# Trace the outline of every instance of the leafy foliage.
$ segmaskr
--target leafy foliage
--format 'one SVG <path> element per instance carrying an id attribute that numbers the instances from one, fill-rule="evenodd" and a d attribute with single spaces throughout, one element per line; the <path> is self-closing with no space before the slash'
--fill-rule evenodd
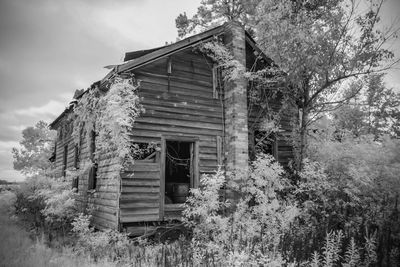
<path id="1" fill-rule="evenodd" d="M 94 228 L 90 227 L 90 221 L 91 215 L 86 215 L 81 214 L 76 217 L 72 223 L 72 231 L 77 235 L 78 239 L 75 245 L 75 249 L 78 254 L 86 254 L 90 255 L 96 260 L 101 259 L 105 259 L 115 261 L 120 261 L 124 256 L 128 255 L 128 253 L 130 242 L 128 238 L 127 234 L 120 233 L 116 231 L 109 230 L 97 232 L 94 231 Z"/>
<path id="2" fill-rule="evenodd" d="M 363 13 L 358 12 L 356 1 L 348 0 L 311 1 L 271 0 L 264 0 L 258 5 L 257 26 L 258 43 L 267 56 L 272 58 L 283 73 L 279 78 L 285 86 L 282 91 L 287 95 L 285 99 L 301 112 L 300 120 L 297 125 L 298 129 L 294 136 L 294 143 L 298 157 L 298 169 L 301 169 L 301 163 L 306 154 L 307 140 L 309 125 L 324 112 L 332 108 L 332 105 L 345 101 L 337 96 L 343 82 L 353 77 L 385 70 L 392 67 L 398 60 L 394 58 L 393 52 L 387 49 L 385 45 L 396 37 L 392 28 L 387 31 L 381 30 L 378 26 L 380 13 L 383 1 L 371 1 L 368 9 Z"/>
<path id="3" fill-rule="evenodd" d="M 357 137 L 362 135 L 369 134 L 373 135 L 376 140 L 380 139 L 383 135 L 388 134 L 395 137 L 399 135 L 400 101 L 400 97 L 399 93 L 395 93 L 393 90 L 386 87 L 383 81 L 384 74 L 366 76 L 364 80 L 360 80 L 351 84 L 345 94 L 353 94 L 352 91 L 356 91 L 359 95 L 348 101 L 333 112 L 334 118 L 334 123 L 339 135 L 346 134 L 347 131 Z"/>
<path id="4" fill-rule="evenodd" d="M 26 175 L 31 175 L 42 174 L 49 168 L 51 164 L 49 160 L 54 148 L 52 143 L 56 134 L 53 131 L 49 130 L 48 126 L 44 121 L 40 121 L 33 127 L 29 127 L 25 128 L 22 132 L 23 140 L 20 142 L 21 148 L 13 148 L 12 152 L 14 159 L 14 169 L 20 171 Z"/>
<path id="5" fill-rule="evenodd" d="M 361 260 L 365 262 L 368 257 L 375 259 L 380 263 L 388 264 L 391 251 L 396 251 L 400 244 L 399 235 L 399 220 L 398 193 L 400 189 L 400 182 L 397 175 L 400 169 L 399 154 L 398 150 L 400 142 L 385 137 L 382 142 L 375 142 L 373 137 L 365 137 L 356 139 L 350 137 L 344 138 L 340 142 L 325 140 L 318 142 L 311 154 L 316 162 L 305 162 L 303 170 L 298 178 L 294 193 L 299 203 L 300 212 L 284 243 L 288 254 L 299 259 L 317 249 L 328 231 L 337 230 L 342 231 L 346 242 L 354 238 L 354 242 L 367 245 L 369 240 L 364 240 L 364 236 L 371 237 L 371 233 L 376 233 L 375 244 L 370 244 L 371 249 L 364 248 L 364 252 L 360 254 Z M 307 240 L 305 243 L 299 240 Z"/>
<path id="6" fill-rule="evenodd" d="M 38 232 L 43 231 L 49 235 L 56 234 L 66 235 L 71 228 L 70 224 L 77 214 L 78 210 L 75 201 L 75 194 L 71 188 L 71 181 L 57 179 L 46 176 L 37 176 L 29 178 L 22 184 L 16 193 L 17 196 L 15 204 L 15 213 L 32 228 Z"/>
<path id="7" fill-rule="evenodd" d="M 125 164 L 133 161 L 133 144 L 129 135 L 135 120 L 144 109 L 140 104 L 137 94 L 137 90 L 140 84 L 132 77 L 126 79 L 119 76 L 116 76 L 109 80 L 106 90 L 96 87 L 92 88 L 86 91 L 74 106 L 73 113 L 70 114 L 70 118 L 73 122 L 73 134 L 76 144 L 81 144 L 80 139 L 84 133 L 90 145 L 93 132 L 96 136 L 96 146 L 95 159 L 101 154 L 113 153 L 117 158 L 119 163 L 115 167 L 117 172 Z M 92 149 L 89 145 L 87 149 Z"/>
<path id="8" fill-rule="evenodd" d="M 204 30 L 227 21 L 237 21 L 246 26 L 247 30 L 251 31 L 252 21 L 254 18 L 256 7 L 260 0 L 203 0 L 195 15 L 190 20 L 185 13 L 179 14 L 175 21 L 179 37 L 182 37 L 196 30 Z"/>
<path id="9" fill-rule="evenodd" d="M 228 264 L 233 265 L 262 264 L 270 266 L 279 266 L 283 261 L 277 250 L 280 238 L 287 229 L 297 213 L 296 207 L 288 201 L 283 201 L 276 192 L 283 190 L 286 180 L 282 177 L 283 171 L 282 167 L 269 156 L 259 156 L 252 166 L 248 179 L 243 179 L 243 183 L 239 183 L 238 176 L 233 180 L 226 181 L 221 171 L 212 176 L 204 175 L 201 181 L 203 187 L 198 189 L 191 189 L 192 196 L 188 199 L 184 213 L 186 225 L 193 229 L 192 245 L 196 264 Z M 220 190 L 225 190 L 230 194 L 235 194 L 239 196 L 239 200 L 235 205 L 219 197 Z"/>

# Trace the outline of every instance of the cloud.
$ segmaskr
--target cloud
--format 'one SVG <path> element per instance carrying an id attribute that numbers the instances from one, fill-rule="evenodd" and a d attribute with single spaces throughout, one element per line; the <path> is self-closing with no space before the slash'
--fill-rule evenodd
<path id="1" fill-rule="evenodd" d="M 23 125 L 5 125 L 0 132 L 0 140 L 3 141 L 7 142 L 14 141 L 21 138 L 21 133 L 24 128 L 27 128 Z"/>
<path id="2" fill-rule="evenodd" d="M 109 72 L 102 66 L 121 62 L 125 52 L 155 47 L 175 39 L 177 34 L 173 20 L 179 13 L 186 11 L 188 15 L 193 14 L 201 0 L 174 0 L 161 7 L 160 1 L 150 0 L 100 0 L 96 1 L 76 0 L 64 1 L 42 0 L 0 0 L 0 61 L 0 142 L 14 142 L 16 145 L 21 138 L 21 130 L 29 126 L 33 126 L 38 120 L 52 121 L 62 112 L 72 98 L 76 89 L 85 89 L 94 82 L 103 78 Z M 12 168 L 12 158 L 9 145 L 6 149 L 3 143 L 4 150 L 0 155 L 0 180 L 2 174 L 14 175 Z"/>
<path id="3" fill-rule="evenodd" d="M 51 100 L 44 105 L 36 107 L 30 107 L 23 109 L 19 109 L 15 111 L 15 114 L 19 115 L 32 116 L 30 117 L 51 116 L 56 116 L 62 113 L 66 106 L 66 103 L 61 102 L 59 101 Z"/>
<path id="4" fill-rule="evenodd" d="M 10 152 L 13 147 L 19 147 L 19 143 L 15 141 L 0 141 L 0 153 Z"/>

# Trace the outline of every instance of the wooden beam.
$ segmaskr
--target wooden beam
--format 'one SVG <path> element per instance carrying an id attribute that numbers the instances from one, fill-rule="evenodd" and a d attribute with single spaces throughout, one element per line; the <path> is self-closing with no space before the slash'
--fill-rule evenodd
<path id="1" fill-rule="evenodd" d="M 166 143 L 166 139 L 163 135 L 161 138 L 161 149 L 160 168 L 160 201 L 159 216 L 159 220 L 163 221 L 164 217 L 164 213 L 165 193 L 165 180 L 166 152 L 167 148 Z"/>

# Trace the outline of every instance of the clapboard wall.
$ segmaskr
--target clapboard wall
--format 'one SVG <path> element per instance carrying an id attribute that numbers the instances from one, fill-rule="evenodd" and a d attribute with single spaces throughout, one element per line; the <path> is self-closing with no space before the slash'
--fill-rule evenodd
<path id="1" fill-rule="evenodd" d="M 64 152 L 67 147 L 67 154 L 66 169 L 69 170 L 75 169 L 76 162 L 80 163 L 78 166 L 82 172 L 79 176 L 78 188 L 77 205 L 82 212 L 89 211 L 92 216 L 92 222 L 95 227 L 99 229 L 118 229 L 119 224 L 118 220 L 119 204 L 120 182 L 119 171 L 112 170 L 117 163 L 115 156 L 111 153 L 98 155 L 98 159 L 97 184 L 95 190 L 88 190 L 89 172 L 89 168 L 85 168 L 84 163 L 90 161 L 90 154 L 89 141 L 86 136 L 81 136 L 80 147 L 74 141 L 71 135 L 72 129 L 71 121 L 66 122 L 65 117 L 52 126 L 58 131 L 56 143 L 56 152 L 55 165 L 57 177 L 63 177 L 64 161 Z"/>
<path id="2" fill-rule="evenodd" d="M 152 142 L 160 144 L 163 136 L 190 137 L 198 138 L 198 169 L 200 174 L 214 172 L 218 167 L 217 139 L 223 137 L 223 107 L 220 98 L 213 98 L 212 62 L 202 54 L 194 52 L 190 48 L 174 54 L 170 57 L 163 58 L 134 71 L 136 79 L 141 80 L 139 94 L 145 112 L 136 120 L 132 133 L 132 139 L 136 142 Z M 121 174 L 122 184 L 120 203 L 121 212 L 120 219 L 122 223 L 145 221 L 155 221 L 160 220 L 160 190 L 160 178 L 161 174 L 160 163 L 142 163 L 137 161 L 132 169 Z M 168 76 L 168 61 L 171 65 L 171 72 Z M 128 175 L 133 171 L 133 176 Z"/>

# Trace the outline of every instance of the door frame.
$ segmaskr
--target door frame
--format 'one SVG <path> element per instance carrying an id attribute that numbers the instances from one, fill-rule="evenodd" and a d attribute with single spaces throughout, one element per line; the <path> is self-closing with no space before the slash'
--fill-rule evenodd
<path id="1" fill-rule="evenodd" d="M 193 144 L 193 177 L 190 178 L 194 180 L 190 182 L 194 186 L 190 188 L 197 188 L 199 185 L 199 142 L 200 138 L 197 136 L 191 136 L 169 135 L 161 135 L 161 144 L 160 167 L 160 209 L 159 214 L 160 220 L 164 220 L 165 191 L 165 178 L 166 156 L 166 152 L 167 148 L 166 145 L 167 141 L 172 141 L 189 142 Z"/>

